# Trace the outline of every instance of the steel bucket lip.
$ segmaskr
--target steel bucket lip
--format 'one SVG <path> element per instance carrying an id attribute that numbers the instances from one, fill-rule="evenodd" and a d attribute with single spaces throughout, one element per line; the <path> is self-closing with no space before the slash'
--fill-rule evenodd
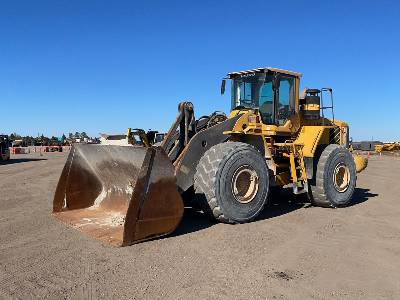
<path id="1" fill-rule="evenodd" d="M 53 216 L 60 221 L 73 228 L 81 232 L 86 236 L 93 237 L 97 240 L 106 245 L 117 246 L 122 246 L 123 240 L 123 230 L 125 219 L 120 223 L 113 222 L 112 218 L 117 215 L 122 216 L 120 212 L 106 211 L 99 208 L 94 209 L 88 208 L 81 209 L 78 209 L 53 213 Z"/>
<path id="2" fill-rule="evenodd" d="M 134 147 L 101 145 L 78 145 L 72 148 L 61 175 L 56 191 L 53 203 L 53 214 L 56 218 L 80 231 L 108 244 L 116 246 L 125 246 L 149 239 L 168 234 L 178 226 L 183 214 L 183 202 L 177 189 L 173 166 L 164 151 L 161 147 L 153 147 L 147 148 L 139 146 Z M 72 208 L 68 207 L 69 201 L 74 198 L 74 192 L 69 189 L 74 188 L 81 188 L 81 180 L 76 181 L 70 177 L 83 175 L 88 176 L 87 180 L 95 186 L 100 186 L 94 195 L 90 193 L 82 193 L 90 198 L 85 200 L 85 205 L 79 206 L 79 203 L 73 203 Z M 137 157 L 141 159 L 139 167 L 133 168 L 129 166 L 122 171 L 121 164 Z M 96 203 L 100 193 L 116 182 L 119 184 L 116 189 L 110 190 L 105 199 Z M 135 182 L 130 182 L 126 179 L 111 175 L 122 173 L 130 175 L 136 169 Z M 100 162 L 90 155 L 97 152 L 97 158 L 106 159 L 108 169 L 99 171 Z M 125 158 L 112 160 L 113 155 L 125 155 Z M 118 204 L 113 206 L 113 198 L 119 199 Z M 132 185 L 130 190 L 125 186 L 128 182 Z M 126 216 L 119 220 L 117 216 Z M 162 216 L 163 208 L 166 215 Z M 165 208 L 159 207 L 168 204 Z M 106 180 L 101 177 L 106 175 Z M 171 211 L 171 207 L 176 211 Z"/>

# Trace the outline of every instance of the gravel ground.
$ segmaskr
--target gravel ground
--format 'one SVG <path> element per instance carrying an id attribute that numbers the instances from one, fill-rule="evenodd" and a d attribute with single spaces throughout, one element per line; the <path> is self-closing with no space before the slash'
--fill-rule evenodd
<path id="1" fill-rule="evenodd" d="M 123 248 L 108 247 L 65 226 L 51 216 L 52 198 L 66 155 L 61 153 L 51 153 L 41 156 L 34 154 L 14 156 L 10 163 L 0 164 L 0 299 L 160 299 L 357 299 L 400 299 L 400 208 L 399 197 L 400 157 L 373 156 L 366 171 L 359 175 L 353 206 L 340 209 L 331 209 L 311 207 L 302 196 L 296 198 L 286 191 L 280 194 L 280 201 L 267 208 L 256 222 L 240 225 L 215 224 L 209 221 L 200 213 L 187 209 L 183 221 L 173 235 Z"/>

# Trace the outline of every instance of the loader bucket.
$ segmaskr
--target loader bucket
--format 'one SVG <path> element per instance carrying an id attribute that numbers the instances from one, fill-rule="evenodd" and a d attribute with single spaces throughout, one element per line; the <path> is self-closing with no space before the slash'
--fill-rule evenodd
<path id="1" fill-rule="evenodd" d="M 356 168 L 356 172 L 359 173 L 365 169 L 368 165 L 368 158 L 366 157 L 360 156 L 362 155 L 357 155 L 353 154 L 353 158 Z"/>
<path id="2" fill-rule="evenodd" d="M 156 147 L 98 145 L 74 145 L 68 157 L 57 186 L 53 203 L 53 213 L 56 218 L 89 235 L 106 243 L 117 246 L 126 246 L 140 241 L 167 234 L 175 230 L 180 221 L 183 214 L 183 202 L 177 188 L 172 164 L 162 148 Z"/>

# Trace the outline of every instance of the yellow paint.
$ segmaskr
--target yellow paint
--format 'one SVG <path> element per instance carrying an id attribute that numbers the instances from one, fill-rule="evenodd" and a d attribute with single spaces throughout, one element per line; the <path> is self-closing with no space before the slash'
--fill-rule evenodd
<path id="1" fill-rule="evenodd" d="M 297 138 L 294 142 L 295 145 L 301 145 L 302 147 L 302 152 L 304 156 L 309 157 L 313 157 L 316 149 L 317 147 L 320 143 L 321 138 L 326 127 L 318 126 L 303 126 L 301 129 L 299 134 Z"/>
<path id="2" fill-rule="evenodd" d="M 383 151 L 393 151 L 400 150 L 400 143 L 387 143 L 383 144 L 377 144 L 374 146 L 375 150 L 375 152 L 381 153 Z"/>
<path id="3" fill-rule="evenodd" d="M 367 167 L 368 163 L 368 158 L 360 155 L 353 155 L 353 157 L 356 168 L 357 173 L 358 173 L 362 171 Z"/>
<path id="4" fill-rule="evenodd" d="M 287 119 L 284 124 L 263 124 L 260 112 L 257 108 L 251 109 L 233 110 L 230 114 L 230 118 L 240 115 L 233 127 L 223 133 L 231 136 L 231 140 L 247 142 L 250 140 L 245 136 L 257 136 L 262 138 L 266 158 L 270 169 L 274 176 L 273 180 L 276 184 L 281 185 L 299 182 L 299 181 L 306 182 L 307 178 L 304 157 L 313 158 L 319 145 L 328 145 L 334 143 L 342 145 L 346 145 L 348 140 L 348 123 L 338 120 L 330 120 L 326 118 L 322 118 L 311 120 L 304 118 L 304 109 L 316 111 L 321 109 L 319 104 L 304 104 L 300 105 L 300 95 L 299 91 L 300 83 L 300 77 L 295 75 L 294 98 L 294 114 Z M 354 159 L 360 171 L 366 167 L 364 160 L 358 158 Z M 286 73 L 281 70 L 275 69 L 268 69 L 278 72 Z M 301 98 L 305 96 L 304 92 Z"/>
<path id="5" fill-rule="evenodd" d="M 296 168 L 295 163 L 294 154 L 293 152 L 289 154 L 290 158 L 290 166 L 292 181 L 294 183 L 298 181 L 297 176 Z"/>

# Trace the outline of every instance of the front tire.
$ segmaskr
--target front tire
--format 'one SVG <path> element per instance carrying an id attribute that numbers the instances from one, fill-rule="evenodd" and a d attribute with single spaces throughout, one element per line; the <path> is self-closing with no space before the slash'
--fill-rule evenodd
<path id="1" fill-rule="evenodd" d="M 356 170 L 353 158 L 349 151 L 343 147 L 335 144 L 331 144 L 324 149 L 318 161 L 314 182 L 311 182 L 310 187 L 310 194 L 312 203 L 317 206 L 330 207 L 339 207 L 346 206 L 350 203 L 356 184 Z"/>
<path id="2" fill-rule="evenodd" d="M 268 169 L 264 156 L 252 146 L 248 144 L 237 142 L 226 142 L 212 147 L 207 151 L 199 161 L 194 179 L 194 186 L 196 194 L 204 197 L 208 206 L 205 210 L 210 212 L 217 220 L 228 223 L 242 223 L 251 221 L 261 212 L 267 200 L 269 185 L 269 178 Z"/>

